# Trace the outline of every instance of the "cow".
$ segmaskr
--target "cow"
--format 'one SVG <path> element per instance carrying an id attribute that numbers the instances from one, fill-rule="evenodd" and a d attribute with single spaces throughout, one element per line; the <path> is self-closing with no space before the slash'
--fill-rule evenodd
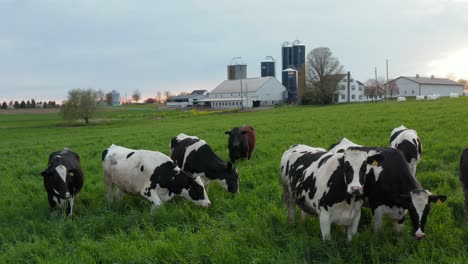
<path id="1" fill-rule="evenodd" d="M 48 164 L 45 170 L 41 172 L 44 180 L 44 185 L 47 192 L 49 205 L 51 209 L 56 207 L 62 209 L 66 206 L 66 216 L 72 216 L 73 211 L 74 199 L 82 188 L 84 181 L 84 175 L 81 167 L 79 155 L 67 148 L 61 149 L 63 150 L 53 152 L 49 155 Z"/>
<path id="2" fill-rule="evenodd" d="M 211 181 L 217 181 L 224 189 L 233 194 L 238 193 L 239 189 L 238 171 L 231 162 L 227 162 L 227 163 L 217 156 L 208 144 L 204 141 L 195 136 L 190 136 L 182 133 L 171 139 L 170 146 L 171 158 L 181 169 L 192 173 L 195 175 L 200 176 L 206 189 Z"/>
<path id="3" fill-rule="evenodd" d="M 460 180 L 463 187 L 464 195 L 464 204 L 465 210 L 468 214 L 468 148 L 465 148 L 462 153 L 460 160 Z"/>
<path id="4" fill-rule="evenodd" d="M 197 205 L 210 208 L 211 204 L 204 187 L 199 177 L 195 177 L 191 174 L 180 169 L 169 157 L 162 153 L 157 151 L 141 150 L 135 150 L 119 146 L 112 144 L 109 148 L 105 149 L 102 154 L 102 165 L 105 183 L 107 187 L 107 199 L 110 205 L 113 203 L 114 193 L 114 185 L 117 185 L 117 199 L 121 200 L 123 193 L 142 196 L 150 201 L 152 205 L 152 210 L 157 208 L 165 202 L 170 200 L 176 196 L 181 196 Z"/>
<path id="5" fill-rule="evenodd" d="M 381 162 L 382 156 L 378 154 L 369 157 L 367 152 L 358 147 L 350 147 L 342 153 L 327 152 L 320 148 L 314 148 L 304 145 L 294 145 L 285 151 L 281 159 L 281 178 L 288 214 L 289 223 L 294 225 L 297 206 L 305 212 L 318 215 L 323 240 L 330 240 L 331 223 L 347 226 L 347 237 L 350 242 L 357 230 L 361 213 L 363 186 L 365 179 L 367 163 Z"/>
<path id="6" fill-rule="evenodd" d="M 371 155 L 378 154 L 383 155 L 384 161 L 378 164 L 368 164 L 366 171 L 366 180 L 364 184 L 364 196 L 368 206 L 373 214 L 373 226 L 375 231 L 379 231 L 382 227 L 382 221 L 384 214 L 395 221 L 395 228 L 398 234 L 402 232 L 406 211 L 408 211 L 413 228 L 415 238 L 419 240 L 425 238 L 425 226 L 428 215 L 430 211 L 430 204 L 435 202 L 440 203 L 444 202 L 448 197 L 444 195 L 434 195 L 429 191 L 424 189 L 412 174 L 408 165 L 401 151 L 392 148 L 378 147 L 361 147 Z M 343 150 L 347 149 L 348 144 L 356 144 L 350 141 L 343 144 L 338 143 L 332 145 L 333 149 Z"/>
<path id="7" fill-rule="evenodd" d="M 245 125 L 240 127 L 235 127 L 230 130 L 225 132 L 226 135 L 229 135 L 228 141 L 228 145 L 230 161 L 233 163 L 237 160 L 245 158 L 250 159 L 256 143 L 255 132 L 254 128 L 248 125 Z"/>
<path id="8" fill-rule="evenodd" d="M 400 150 L 403 154 L 408 164 L 409 164 L 410 170 L 413 176 L 416 177 L 416 173 L 417 167 L 421 159 L 422 155 L 422 145 L 420 140 L 415 130 L 406 128 L 406 127 L 402 125 L 394 129 L 393 129 L 390 135 L 390 147 Z"/>

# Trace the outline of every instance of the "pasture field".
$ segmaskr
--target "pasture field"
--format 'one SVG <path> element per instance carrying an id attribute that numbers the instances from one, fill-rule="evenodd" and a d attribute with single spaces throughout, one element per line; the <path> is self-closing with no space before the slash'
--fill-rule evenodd
<path id="1" fill-rule="evenodd" d="M 100 111 L 87 127 L 80 123 L 65 125 L 56 113 L 32 114 L 0 114 L 0 263 L 468 263 L 468 223 L 463 211 L 462 192 L 458 176 L 458 161 L 463 148 L 468 146 L 468 97 L 424 102 L 417 101 L 353 104 L 329 106 L 284 106 L 260 111 L 236 112 L 163 111 L 147 107 L 122 108 Z M 280 181 L 279 165 L 282 154 L 290 145 L 299 143 L 325 148 L 345 137 L 359 144 L 371 146 L 388 146 L 390 130 L 402 124 L 417 131 L 423 145 L 423 156 L 418 168 L 418 178 L 424 187 L 436 194 L 446 194 L 449 198 L 443 205 L 433 205 L 426 226 L 427 239 L 418 242 L 412 238 L 409 217 L 405 220 L 405 228 L 401 237 L 394 233 L 392 224 L 387 220 L 384 232 L 376 234 L 372 231 L 371 212 L 364 207 L 357 235 L 348 243 L 344 230 L 336 226 L 332 228 L 332 241 L 322 242 L 318 219 L 310 216 L 302 226 L 298 218 L 296 226 L 289 226 Z M 240 194 L 233 196 L 213 182 L 208 192 L 212 204 L 210 209 L 201 208 L 182 198 L 174 199 L 151 213 L 149 201 L 144 198 L 126 195 L 120 204 L 108 207 L 101 165 L 101 152 L 113 143 L 131 148 L 157 150 L 169 155 L 169 143 L 171 138 L 182 132 L 205 139 L 222 159 L 228 160 L 226 129 L 243 124 L 251 124 L 257 131 L 257 146 L 251 159 L 236 163 L 240 178 Z M 49 153 L 67 146 L 80 155 L 85 176 L 85 185 L 75 201 L 74 216 L 70 219 L 57 212 L 50 213 L 42 178 L 39 173 L 46 167 Z"/>

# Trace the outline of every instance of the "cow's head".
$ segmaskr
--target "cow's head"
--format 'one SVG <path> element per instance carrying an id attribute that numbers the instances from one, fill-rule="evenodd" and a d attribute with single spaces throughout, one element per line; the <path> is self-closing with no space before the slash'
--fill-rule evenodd
<path id="1" fill-rule="evenodd" d="M 382 162 L 384 159 L 383 155 L 380 154 L 368 155 L 367 151 L 366 151 L 359 147 L 352 147 L 345 150 L 343 158 L 343 167 L 345 182 L 347 186 L 347 192 L 352 195 L 363 195 L 363 185 L 364 185 L 367 167 L 368 164 L 376 165 Z"/>
<path id="2" fill-rule="evenodd" d="M 48 166 L 41 174 L 44 178 L 44 182 L 52 189 L 53 195 L 58 197 L 62 199 L 69 199 L 72 194 L 71 194 L 68 186 L 71 179 L 77 172 L 75 169 L 69 169 L 65 166 L 63 162 L 63 157 L 57 156 L 51 160 Z"/>
<path id="3" fill-rule="evenodd" d="M 221 172 L 220 173 L 219 177 L 217 180 L 222 187 L 229 192 L 235 194 L 239 192 L 239 185 L 238 172 L 237 170 L 231 162 L 227 162 L 227 165 L 225 170 Z"/>
<path id="4" fill-rule="evenodd" d="M 204 186 L 199 176 L 194 177 L 191 173 L 180 170 L 178 173 L 177 177 L 183 178 L 185 179 L 187 183 L 186 188 L 187 186 L 187 192 L 182 192 L 182 195 L 186 198 L 191 201 L 195 204 L 204 207 L 210 207 L 211 203 L 209 199 Z"/>
<path id="5" fill-rule="evenodd" d="M 230 136 L 229 137 L 228 142 L 228 146 L 230 153 L 230 154 L 233 158 L 237 159 L 241 158 L 242 144 L 243 144 L 242 140 L 242 136 L 248 133 L 247 131 L 241 131 L 240 127 L 235 127 L 230 130 L 232 131 L 226 131 L 225 134 Z"/>
<path id="6" fill-rule="evenodd" d="M 414 234 L 415 238 L 419 240 L 425 238 L 424 230 L 426 221 L 430 211 L 430 203 L 444 203 L 448 196 L 442 195 L 435 195 L 431 194 L 428 190 L 416 190 L 406 194 L 400 194 L 397 200 L 403 208 L 408 209 L 413 228 L 415 233 Z"/>

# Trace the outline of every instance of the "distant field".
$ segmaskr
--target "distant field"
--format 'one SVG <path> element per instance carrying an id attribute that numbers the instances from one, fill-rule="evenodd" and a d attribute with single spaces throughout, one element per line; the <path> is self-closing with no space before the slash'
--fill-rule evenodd
<path id="1" fill-rule="evenodd" d="M 458 177 L 458 162 L 462 149 L 468 146 L 468 97 L 421 102 L 417 101 L 354 104 L 330 106 L 285 106 L 262 111 L 218 113 L 191 111 L 174 111 L 158 110 L 150 106 L 116 108 L 98 113 L 89 126 L 78 123 L 65 126 L 57 113 L 32 114 L 28 113 L 0 114 L 0 263 L 285 263 L 465 263 L 468 258 L 468 222 L 463 213 L 462 191 Z M 282 153 L 291 145 L 299 143 L 326 148 L 344 136 L 357 143 L 370 146 L 388 146 L 391 129 L 403 125 L 417 130 L 423 145 L 423 157 L 418 169 L 418 178 L 424 187 L 437 194 L 446 194 L 449 198 L 443 205 L 433 206 L 426 227 L 427 240 L 415 241 L 411 236 L 411 227 L 408 217 L 402 237 L 396 235 L 390 222 L 386 223 L 385 231 L 379 234 L 372 233 L 370 210 L 364 209 L 357 235 L 348 244 L 345 232 L 337 226 L 332 228 L 332 241 L 322 243 L 318 219 L 310 216 L 304 225 L 289 226 L 280 183 L 279 164 Z M 169 139 L 182 132 L 199 137 L 207 141 L 221 158 L 228 160 L 226 129 L 243 124 L 251 124 L 257 130 L 257 147 L 250 161 L 242 161 L 237 164 L 240 177 L 240 194 L 233 196 L 214 183 L 208 191 L 213 207 L 208 209 L 198 207 L 184 199 L 173 199 L 151 214 L 149 201 L 139 197 L 125 196 L 121 204 L 111 207 L 107 205 L 101 165 L 101 152 L 112 143 L 131 148 L 157 150 L 169 155 Z M 57 214 L 50 214 L 40 172 L 45 168 L 50 152 L 68 147 L 80 154 L 85 175 L 85 186 L 76 201 L 73 220 Z"/>

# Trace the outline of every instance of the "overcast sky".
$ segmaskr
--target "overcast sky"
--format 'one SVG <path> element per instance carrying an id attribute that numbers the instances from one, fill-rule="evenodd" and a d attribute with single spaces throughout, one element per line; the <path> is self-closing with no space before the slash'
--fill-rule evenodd
<path id="1" fill-rule="evenodd" d="M 385 60 L 389 59 L 389 76 L 413 75 L 444 77 L 450 74 L 456 78 L 468 78 L 468 0 L 323 0 L 291 0 L 285 1 L 263 0 L 239 0 L 233 1 L 211 0 L 156 1 L 78 0 L 0 0 L 0 101 L 35 99 L 40 100 L 61 100 L 66 98 L 68 90 L 75 88 L 102 89 L 105 93 L 114 89 L 131 98 L 132 91 L 138 89 L 144 98 L 155 97 L 158 91 L 175 93 L 197 89 L 211 90 L 227 78 L 226 68 L 233 57 L 240 56 L 247 65 L 248 77 L 260 76 L 260 63 L 267 55 L 276 58 L 276 74 L 280 81 L 281 46 L 284 41 L 301 40 L 306 46 L 306 53 L 317 47 L 327 46 L 356 79 L 363 81 L 373 77 L 376 66 L 379 76 L 385 76 Z"/>

